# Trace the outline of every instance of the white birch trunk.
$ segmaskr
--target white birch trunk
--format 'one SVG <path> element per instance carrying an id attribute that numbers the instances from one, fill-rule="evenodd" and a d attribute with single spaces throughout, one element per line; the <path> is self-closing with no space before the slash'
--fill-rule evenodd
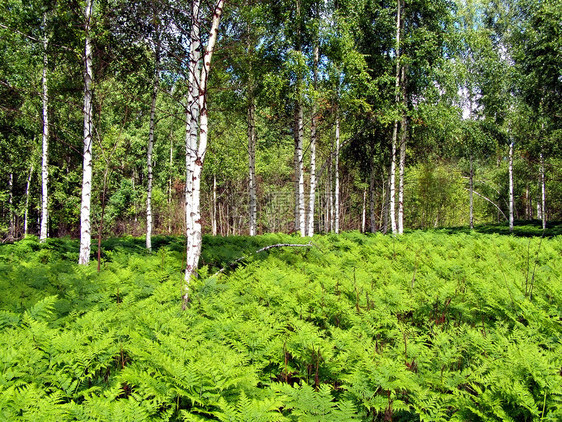
<path id="1" fill-rule="evenodd" d="M 389 213 L 390 203 L 390 183 L 383 178 L 382 194 L 381 211 L 381 225 L 382 231 L 385 235 L 388 231 L 388 221 L 390 217 Z"/>
<path id="2" fill-rule="evenodd" d="M 200 0 L 194 0 L 192 3 L 192 23 L 190 37 L 190 46 L 188 74 L 188 100 L 187 104 L 188 110 L 186 134 L 186 169 L 185 206 L 186 226 L 187 244 L 185 281 L 184 304 L 188 302 L 188 289 L 190 278 L 194 270 L 192 263 L 193 249 L 197 247 L 195 246 L 196 239 L 193 233 L 194 229 L 194 205 L 193 200 L 194 192 L 193 185 L 195 166 L 195 162 L 197 158 L 198 127 L 200 114 L 199 105 L 199 82 L 200 73 L 199 69 L 200 61 L 200 18 L 199 14 Z"/>
<path id="3" fill-rule="evenodd" d="M 217 235 L 217 188 L 216 175 L 213 175 L 213 190 L 212 194 L 213 198 L 213 206 L 212 225 L 212 235 L 215 236 Z"/>
<path id="4" fill-rule="evenodd" d="M 158 41 L 155 50 L 155 68 L 153 78 L 153 85 L 151 106 L 149 128 L 149 136 L 147 150 L 147 203 L 146 216 L 147 220 L 146 225 L 146 247 L 150 252 L 151 248 L 151 239 L 153 226 L 152 205 L 153 166 L 153 152 L 154 142 L 155 120 L 156 103 L 159 86 L 159 45 Z"/>
<path id="5" fill-rule="evenodd" d="M 366 207 L 367 189 L 365 188 L 364 187 L 363 196 L 362 215 L 361 232 L 364 233 L 366 232 Z"/>
<path id="6" fill-rule="evenodd" d="M 171 234 L 172 230 L 172 189 L 173 167 L 173 155 L 174 151 L 173 146 L 173 139 L 174 139 L 172 135 L 173 131 L 173 123 L 171 126 L 170 134 L 169 139 L 170 137 L 169 161 L 168 176 L 168 195 L 167 199 L 168 209 L 168 233 Z"/>
<path id="7" fill-rule="evenodd" d="M 389 208 L 391 228 L 392 233 L 395 234 L 397 231 L 397 225 L 395 208 L 396 196 L 396 183 L 395 179 L 396 171 L 396 145 L 397 139 L 398 122 L 395 120 L 392 138 L 391 153 L 390 179 L 389 184 Z"/>
<path id="8" fill-rule="evenodd" d="M 404 227 L 404 180 L 406 160 L 407 125 L 407 115 L 406 110 L 407 104 L 406 81 L 406 66 L 401 66 L 401 79 L 400 81 L 402 97 L 402 103 L 404 108 L 402 114 L 401 132 L 399 162 L 399 178 L 398 201 L 398 233 L 403 235 Z"/>
<path id="9" fill-rule="evenodd" d="M 307 223 L 308 227 L 308 231 L 307 235 L 311 237 L 314 235 L 314 225 L 315 205 L 317 181 L 316 176 L 316 154 L 317 132 L 317 107 L 315 98 L 313 95 L 311 130 L 310 161 L 310 191 L 308 213 Z M 317 88 L 319 53 L 319 47 L 317 42 L 314 48 L 313 79 L 313 86 L 315 92 Z"/>
<path id="10" fill-rule="evenodd" d="M 542 152 L 540 155 L 540 163 L 541 193 L 541 215 L 542 225 L 543 229 L 546 229 L 547 218 L 546 213 L 546 188 L 545 167 L 544 156 Z"/>
<path id="11" fill-rule="evenodd" d="M 48 235 L 47 231 L 48 225 L 48 147 L 49 131 L 48 108 L 49 101 L 48 92 L 48 54 L 47 56 L 48 41 L 46 13 L 43 14 L 43 28 L 44 32 L 43 45 L 43 61 L 42 84 L 42 109 L 43 123 L 42 148 L 41 186 L 42 186 L 40 237 L 40 242 L 44 242 Z"/>
<path id="12" fill-rule="evenodd" d="M 390 184 L 390 211 L 391 229 L 393 234 L 398 233 L 398 228 L 396 214 L 396 157 L 397 149 L 398 127 L 398 119 L 396 119 L 394 123 L 392 138 L 391 153 Z M 395 47 L 396 64 L 395 85 L 395 102 L 397 106 L 400 101 L 400 52 L 401 24 L 402 20 L 401 15 L 401 0 L 397 0 L 396 32 Z"/>
<path id="13" fill-rule="evenodd" d="M 24 214 L 24 236 L 27 236 L 28 232 L 28 218 L 29 206 L 30 186 L 34 168 L 34 164 L 32 163 L 30 167 L 30 170 L 26 185 L 26 194 L 25 192 L 26 198 Z"/>
<path id="14" fill-rule="evenodd" d="M 298 194 L 298 228 L 302 237 L 306 237 L 306 229 L 305 220 L 306 216 L 305 211 L 305 200 L 304 177 L 303 154 L 304 123 L 303 110 L 299 99 L 297 106 L 297 119 L 296 126 L 297 124 L 296 145 L 295 144 L 296 151 L 295 164 L 296 178 L 298 185 L 297 196 Z"/>
<path id="15" fill-rule="evenodd" d="M 79 264 L 83 265 L 88 264 L 90 259 L 91 235 L 90 209 L 91 201 L 92 177 L 92 93 L 91 86 L 93 79 L 91 42 L 90 33 L 91 24 L 92 4 L 93 0 L 86 0 L 85 17 L 85 31 L 86 35 L 85 39 L 84 62 L 84 100 L 83 113 L 84 117 L 83 154 L 83 174 L 82 187 L 81 210 L 81 224 L 80 247 Z"/>
<path id="16" fill-rule="evenodd" d="M 339 115 L 336 111 L 335 128 L 336 149 L 335 154 L 335 164 L 334 168 L 335 174 L 334 199 L 334 232 L 337 234 L 340 230 L 340 192 L 339 183 L 340 185 L 339 176 L 339 165 L 340 143 L 340 124 Z"/>
<path id="17" fill-rule="evenodd" d="M 256 228 L 257 214 L 257 202 L 255 164 L 256 145 L 255 122 L 255 104 L 252 92 L 250 95 L 248 109 L 248 142 L 249 164 L 249 236 L 255 236 L 257 232 Z M 249 89 L 252 90 L 253 86 Z"/>
<path id="18" fill-rule="evenodd" d="M 473 159 L 471 154 L 470 159 L 469 184 L 469 222 L 470 230 L 474 228 L 474 186 L 473 180 L 474 176 L 473 167 Z"/>
<path id="19" fill-rule="evenodd" d="M 9 189 L 9 230 L 8 237 L 9 241 L 13 241 L 15 236 L 15 219 L 13 205 L 13 172 L 10 172 L 8 185 Z"/>
<path id="20" fill-rule="evenodd" d="M 397 229 L 399 234 L 403 234 L 404 228 L 404 179 L 405 169 L 406 147 L 407 125 L 406 118 L 405 114 L 402 121 L 401 134 L 400 148 L 399 159 L 399 178 L 398 201 L 398 225 Z"/>
<path id="21" fill-rule="evenodd" d="M 191 152 L 187 158 L 195 156 L 194 162 L 189 164 L 193 170 L 191 174 L 191 180 L 187 181 L 187 185 L 191 185 L 191 227 L 188 226 L 187 239 L 186 267 L 183 300 L 184 308 L 189 300 L 189 282 L 197 267 L 202 247 L 202 232 L 200 208 L 200 189 L 202 169 L 207 148 L 208 136 L 207 88 L 207 83 L 211 65 L 211 60 L 218 34 L 218 29 L 225 0 L 219 0 L 216 5 L 213 14 L 212 22 L 207 45 L 204 53 L 200 72 L 196 72 L 197 66 L 193 66 L 194 76 L 194 84 L 197 84 L 197 99 L 199 111 L 199 141 L 196 149 Z M 197 17 L 198 13 L 193 15 Z"/>
<path id="22" fill-rule="evenodd" d="M 514 194 L 513 171 L 513 148 L 514 144 L 513 141 L 510 141 L 509 148 L 509 225 L 510 231 L 513 231 L 514 225 Z"/>

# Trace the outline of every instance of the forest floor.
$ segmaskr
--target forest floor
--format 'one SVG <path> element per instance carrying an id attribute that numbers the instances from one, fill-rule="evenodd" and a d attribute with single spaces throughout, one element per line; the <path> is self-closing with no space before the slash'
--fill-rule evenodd
<path id="1" fill-rule="evenodd" d="M 254 253 L 270 245 L 285 243 L 309 243 L 309 239 L 277 233 L 254 237 L 205 237 L 199 278 L 191 282 L 191 301 L 186 311 L 181 308 L 185 238 L 158 236 L 153 239 L 154 252 L 146 252 L 143 238 L 126 237 L 104 241 L 100 273 L 95 265 L 77 266 L 78 243 L 71 239 L 50 239 L 42 245 L 34 236 L 0 248 L 0 420 L 203 421 L 334 421 L 367 420 L 417 421 L 562 420 L 562 224 L 550 224 L 545 232 L 537 223 L 516 225 L 513 235 L 505 225 L 409 232 L 399 237 L 355 232 L 314 236 L 308 248 L 281 247 Z"/>

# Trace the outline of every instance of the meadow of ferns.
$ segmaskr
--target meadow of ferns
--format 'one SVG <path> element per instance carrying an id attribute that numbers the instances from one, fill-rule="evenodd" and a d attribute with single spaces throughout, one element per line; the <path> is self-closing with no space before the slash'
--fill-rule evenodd
<path id="1" fill-rule="evenodd" d="M 256 237 L 205 238 L 199 279 L 192 283 L 190 307 L 182 311 L 181 296 L 184 239 L 156 237 L 154 253 L 145 252 L 142 239 L 124 238 L 104 242 L 101 273 L 97 274 L 96 265 L 77 266 L 77 242 L 67 239 L 52 239 L 41 245 L 34 237 L 0 248 L 0 421 L 203 421 L 449 421 L 562 421 L 562 226 L 554 226 L 543 235 L 532 227 L 517 227 L 515 236 L 502 233 L 503 227 L 466 231 L 412 232 L 400 237 L 352 233 L 314 237 L 309 248 L 277 248 L 256 254 L 251 253 L 269 244 L 308 242 L 292 235 L 268 235 Z M 234 267 L 227 265 L 243 255 L 249 256 Z M 216 271 L 226 265 L 227 270 L 217 276 Z"/>

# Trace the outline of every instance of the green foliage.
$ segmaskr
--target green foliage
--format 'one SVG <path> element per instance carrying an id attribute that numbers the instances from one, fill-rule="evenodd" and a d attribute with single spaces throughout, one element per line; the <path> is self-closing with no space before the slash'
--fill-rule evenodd
<path id="1" fill-rule="evenodd" d="M 562 415 L 561 359 L 562 246 L 559 227 L 551 227 L 544 238 L 531 226 L 515 226 L 515 237 L 498 234 L 504 227 L 476 227 L 476 231 L 448 230 L 409 233 L 399 238 L 351 233 L 314 238 L 312 248 L 277 248 L 255 254 L 263 246 L 279 243 L 297 243 L 299 238 L 283 235 L 252 237 L 206 237 L 200 278 L 191 283 L 192 301 L 185 311 L 180 308 L 184 238 L 154 237 L 154 253 L 145 252 L 142 238 L 113 239 L 103 244 L 103 271 L 74 264 L 77 244 L 67 239 L 49 240 L 41 245 L 34 236 L 12 245 L 0 245 L 0 373 L 0 418 L 4 420 L 203 421 L 322 421 L 379 420 L 420 421 L 559 420 Z M 227 265 L 241 256 L 247 256 L 236 268 Z M 208 275 L 223 267 L 228 269 L 220 275 Z"/>

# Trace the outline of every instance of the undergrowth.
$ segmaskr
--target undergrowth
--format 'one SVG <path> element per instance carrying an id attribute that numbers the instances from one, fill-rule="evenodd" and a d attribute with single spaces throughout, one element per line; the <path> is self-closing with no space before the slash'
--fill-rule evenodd
<path id="1" fill-rule="evenodd" d="M 562 236 L 521 237 L 473 232 L 411 232 L 401 237 L 352 233 L 314 237 L 311 248 L 282 248 L 251 254 L 269 244 L 307 242 L 288 235 L 216 238 L 206 237 L 199 279 L 192 281 L 190 308 L 182 312 L 180 300 L 185 252 L 183 238 L 156 237 L 153 254 L 144 251 L 142 239 L 124 238 L 104 242 L 102 270 L 98 275 L 95 265 L 77 266 L 77 243 L 67 239 L 52 239 L 43 244 L 31 237 L 12 245 L 0 245 L 0 417 L 3 421 L 75 420 L 122 421 L 353 421 L 506 421 L 562 421 Z M 234 269 L 227 264 L 246 256 Z M 213 275 L 224 266 L 227 271 Z"/>

